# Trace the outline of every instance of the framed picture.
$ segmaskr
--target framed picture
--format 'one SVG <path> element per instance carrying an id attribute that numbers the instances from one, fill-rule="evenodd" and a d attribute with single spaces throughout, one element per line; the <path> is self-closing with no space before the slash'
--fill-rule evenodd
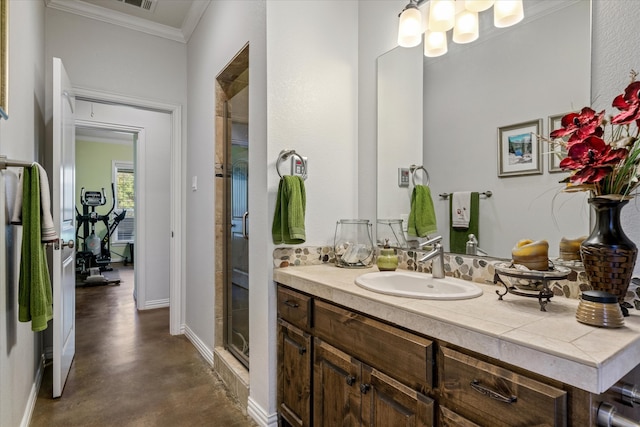
<path id="1" fill-rule="evenodd" d="M 559 145 L 549 145 L 548 171 L 551 173 L 564 172 L 560 169 L 559 164 L 562 159 L 567 156 L 566 148 Z M 567 113 L 554 115 L 548 117 L 548 130 L 549 134 L 553 131 L 562 127 L 561 124 L 561 120 Z"/>
<path id="2" fill-rule="evenodd" d="M 0 118 L 8 119 L 8 6 L 9 0 L 0 0 Z"/>
<path id="3" fill-rule="evenodd" d="M 539 137 L 542 127 L 542 119 L 530 121 L 498 128 L 498 177 L 505 177 L 538 174 L 542 174 L 541 150 Z"/>

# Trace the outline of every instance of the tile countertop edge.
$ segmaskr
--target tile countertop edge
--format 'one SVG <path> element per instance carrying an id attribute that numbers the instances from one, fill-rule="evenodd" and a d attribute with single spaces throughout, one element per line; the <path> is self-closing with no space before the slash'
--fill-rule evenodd
<path id="1" fill-rule="evenodd" d="M 377 268 L 361 269 L 342 269 L 334 266 L 319 265 L 315 266 L 293 267 L 274 269 L 273 281 L 393 323 L 419 333 L 451 343 L 536 373 L 541 374 L 587 391 L 598 394 L 604 392 L 637 365 L 637 360 L 630 355 L 640 353 L 640 333 L 629 339 L 615 351 L 596 357 L 586 354 L 582 358 L 547 350 L 542 350 L 534 345 L 524 343 L 505 337 L 511 329 L 491 331 L 475 329 L 449 322 L 444 318 L 418 312 L 413 308 L 403 307 L 406 298 L 377 294 L 360 288 L 354 284 L 355 277 L 370 272 L 376 272 Z M 640 331 L 640 318 L 634 315 L 633 332 Z M 597 328 L 593 331 L 616 331 Z"/>

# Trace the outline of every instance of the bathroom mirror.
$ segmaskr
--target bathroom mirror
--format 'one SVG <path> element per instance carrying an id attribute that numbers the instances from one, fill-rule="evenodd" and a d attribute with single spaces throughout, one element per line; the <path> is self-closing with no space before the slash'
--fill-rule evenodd
<path id="1" fill-rule="evenodd" d="M 589 211 L 585 193 L 563 193 L 560 182 L 568 174 L 549 171 L 550 148 L 542 141 L 540 145 L 541 174 L 499 177 L 499 128 L 541 120 L 541 135 L 549 135 L 551 118 L 590 105 L 591 2 L 582 0 L 524 0 L 525 19 L 514 27 L 492 30 L 486 21 L 492 14 L 481 13 L 481 32 L 478 41 L 459 46 L 449 40 L 449 53 L 437 58 L 422 58 L 415 71 L 413 93 L 406 88 L 407 82 L 398 78 L 394 81 L 386 77 L 390 69 L 404 69 L 408 76 L 409 60 L 405 57 L 411 49 L 395 48 L 378 59 L 378 218 L 402 217 L 409 214 L 412 184 L 403 188 L 389 175 L 401 167 L 408 167 L 412 164 L 423 165 L 428 172 L 438 225 L 438 234 L 442 234 L 445 247 L 449 251 L 449 199 L 439 196 L 459 191 L 492 192 L 493 196 L 479 198 L 479 248 L 496 257 L 510 258 L 512 246 L 520 239 L 549 240 L 549 257 L 556 257 L 561 237 L 574 238 L 588 234 Z M 422 115 L 416 119 L 416 93 L 421 99 Z M 401 140 L 397 131 L 389 131 L 395 126 L 409 137 Z M 397 97 L 407 93 L 414 95 L 405 102 Z M 422 183 L 425 174 L 418 172 L 415 183 Z M 407 157 L 398 158 L 397 151 L 407 151 Z M 421 83 L 416 75 L 424 76 Z"/>

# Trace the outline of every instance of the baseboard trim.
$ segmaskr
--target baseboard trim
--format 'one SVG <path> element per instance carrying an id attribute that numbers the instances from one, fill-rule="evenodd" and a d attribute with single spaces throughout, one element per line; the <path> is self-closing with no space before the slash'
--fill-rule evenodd
<path id="1" fill-rule="evenodd" d="M 261 426 L 266 427 L 276 427 L 278 424 L 278 418 L 277 413 L 271 414 L 270 415 L 258 404 L 250 396 L 248 400 L 247 411 L 248 415 L 257 423 Z"/>
<path id="2" fill-rule="evenodd" d="M 41 362 L 38 367 L 34 381 L 32 385 L 31 389 L 23 417 L 20 424 L 20 427 L 29 427 L 39 392 L 42 382 L 44 374 L 45 359 L 45 355 L 43 353 L 41 356 Z"/>
<path id="3" fill-rule="evenodd" d="M 141 310 L 148 310 L 152 309 L 170 307 L 170 302 L 169 297 L 165 299 L 155 300 L 151 301 L 147 301 L 144 306 Z"/>
<path id="4" fill-rule="evenodd" d="M 184 334 L 187 338 L 194 346 L 211 367 L 215 366 L 214 365 L 213 350 L 207 347 L 203 341 L 185 324 L 183 327 Z"/>

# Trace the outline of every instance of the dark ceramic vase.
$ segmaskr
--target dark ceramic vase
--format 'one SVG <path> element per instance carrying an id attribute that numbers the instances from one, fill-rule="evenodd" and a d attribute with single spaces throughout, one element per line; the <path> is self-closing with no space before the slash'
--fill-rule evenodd
<path id="1" fill-rule="evenodd" d="M 623 206 L 627 204 L 628 200 L 619 201 L 596 197 L 590 198 L 589 202 L 595 211 L 595 225 L 590 235 L 581 245 L 581 255 L 587 277 L 592 289 L 604 291 L 615 295 L 622 305 L 631 280 L 637 255 L 637 247 L 625 234 L 620 223 L 620 213 Z"/>

